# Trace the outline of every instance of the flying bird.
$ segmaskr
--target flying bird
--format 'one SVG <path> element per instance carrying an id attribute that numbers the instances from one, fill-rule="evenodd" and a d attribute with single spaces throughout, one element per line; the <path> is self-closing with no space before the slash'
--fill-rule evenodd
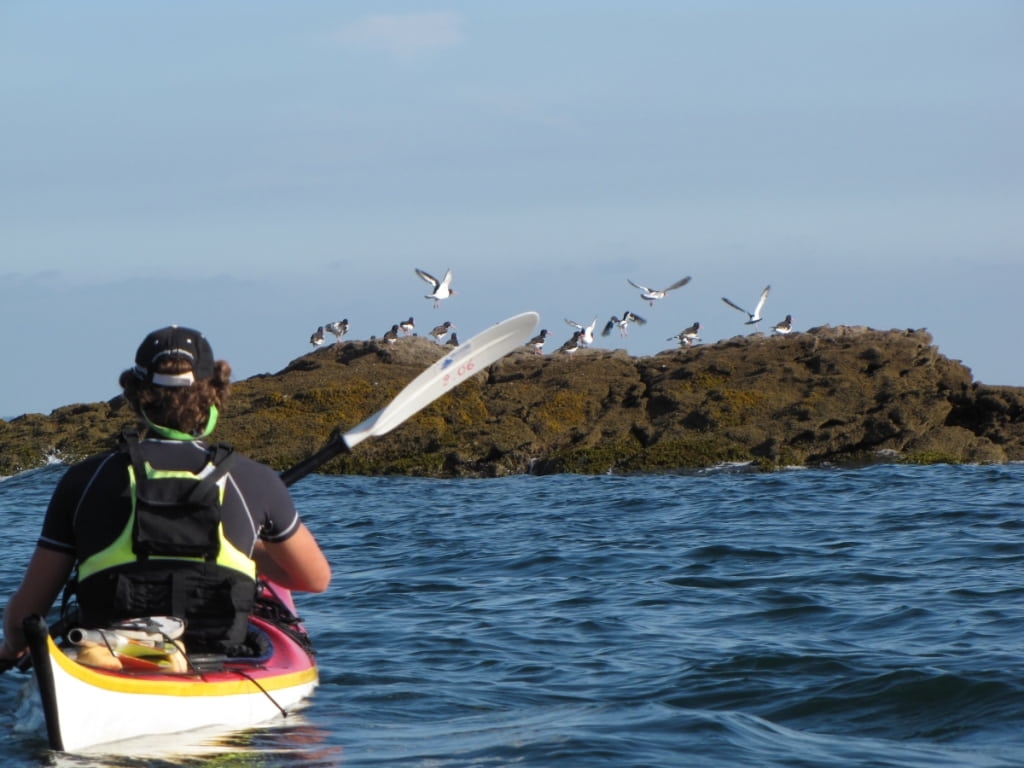
<path id="1" fill-rule="evenodd" d="M 583 346 L 590 346 L 594 340 L 594 331 L 597 321 L 596 316 L 588 327 L 567 318 L 564 320 L 568 324 L 577 328 L 580 333 L 579 344 Z"/>
<path id="2" fill-rule="evenodd" d="M 542 350 L 547 338 L 552 333 L 546 329 L 542 329 L 539 333 L 526 343 L 526 346 L 529 346 L 533 348 L 536 354 L 543 354 Z"/>
<path id="3" fill-rule="evenodd" d="M 681 346 L 692 346 L 695 342 L 699 340 L 699 333 L 702 327 L 700 322 L 696 322 L 686 328 L 678 334 L 666 340 L 678 340 Z"/>
<path id="4" fill-rule="evenodd" d="M 618 316 L 613 315 L 605 325 L 601 333 L 604 336 L 608 336 L 615 327 L 618 326 L 620 336 L 624 337 L 628 335 L 628 326 L 631 321 L 642 326 L 647 322 L 644 318 L 640 317 L 629 311 L 623 313 L 621 320 Z"/>
<path id="5" fill-rule="evenodd" d="M 752 325 L 757 329 L 759 323 L 762 319 L 762 311 L 770 290 L 770 285 L 764 288 L 760 295 L 760 297 L 754 311 L 750 312 L 724 297 L 722 299 L 726 304 L 746 314 L 749 317 L 745 324 Z"/>
<path id="6" fill-rule="evenodd" d="M 430 274 L 416 267 L 415 270 L 416 274 L 433 287 L 432 293 L 424 297 L 428 299 L 432 299 L 434 308 L 438 308 L 441 302 L 457 292 L 450 288 L 452 277 L 452 270 L 448 269 L 445 274 L 443 279 L 439 281 Z"/>
<path id="7" fill-rule="evenodd" d="M 688 276 L 676 282 L 664 289 L 660 290 L 650 288 L 639 284 L 627 278 L 627 282 L 634 287 L 641 290 L 641 298 L 648 301 L 652 307 L 655 301 L 664 298 L 668 292 L 684 286 L 692 279 Z"/>
<path id="8" fill-rule="evenodd" d="M 775 325 L 772 329 L 775 334 L 789 334 L 792 330 L 792 316 L 788 313 L 784 320 Z"/>
<path id="9" fill-rule="evenodd" d="M 340 342 L 341 338 L 348 332 L 349 324 L 347 318 L 340 321 L 331 322 L 324 326 L 325 330 L 336 337 L 336 343 Z"/>
<path id="10" fill-rule="evenodd" d="M 315 347 L 322 345 L 324 342 L 324 326 L 319 326 L 315 332 L 311 335 L 310 340 L 311 345 Z"/>

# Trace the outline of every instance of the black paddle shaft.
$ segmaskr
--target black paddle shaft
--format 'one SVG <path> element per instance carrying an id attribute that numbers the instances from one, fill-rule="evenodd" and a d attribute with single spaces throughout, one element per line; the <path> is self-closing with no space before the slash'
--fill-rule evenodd
<path id="1" fill-rule="evenodd" d="M 342 434 L 338 433 L 333 436 L 319 451 L 282 472 L 280 476 L 286 486 L 290 486 L 296 482 L 317 469 L 324 464 L 342 453 L 348 452 L 349 448 Z"/>

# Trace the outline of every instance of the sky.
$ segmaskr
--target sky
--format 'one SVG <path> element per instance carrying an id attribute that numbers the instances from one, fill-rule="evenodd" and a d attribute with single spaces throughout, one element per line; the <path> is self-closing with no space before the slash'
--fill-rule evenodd
<path id="1" fill-rule="evenodd" d="M 696 321 L 704 344 L 755 332 L 722 297 L 751 308 L 764 286 L 771 285 L 761 333 L 790 313 L 797 332 L 825 325 L 929 330 L 941 354 L 963 362 L 984 384 L 1024 386 L 1018 319 L 1024 267 L 1024 4 L 1014 0 L 696 1 L 519 0 L 514 3 L 215 0 L 187 2 L 5 0 L 0 6 L 0 394 L 0 418 L 112 398 L 144 335 L 174 323 L 201 329 L 238 379 L 279 371 L 312 349 L 308 339 L 317 326 L 347 317 L 351 339 L 367 339 L 412 316 L 419 334 L 448 319 L 464 339 L 509 315 L 537 310 L 552 354 L 573 332 L 568 320 L 599 326 L 628 310 L 648 320 L 624 337 L 599 335 L 593 346 L 648 356 L 677 347 L 669 338 Z M 415 267 L 439 276 L 452 268 L 456 294 L 435 310 Z M 626 280 L 660 289 L 688 275 L 691 282 L 650 306 Z"/>

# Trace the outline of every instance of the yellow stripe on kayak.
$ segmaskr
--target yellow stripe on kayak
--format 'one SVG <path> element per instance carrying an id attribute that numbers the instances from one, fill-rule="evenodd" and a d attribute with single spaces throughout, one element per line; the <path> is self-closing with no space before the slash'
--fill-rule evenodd
<path id="1" fill-rule="evenodd" d="M 295 672 L 277 674 L 265 677 L 254 677 L 259 687 L 239 673 L 236 680 L 211 682 L 195 676 L 166 675 L 156 679 L 104 673 L 73 661 L 57 647 L 52 638 L 47 637 L 48 651 L 53 661 L 70 676 L 97 688 L 116 692 L 184 697 L 218 697 L 254 693 L 261 689 L 272 692 L 318 681 L 318 672 L 314 665 Z"/>

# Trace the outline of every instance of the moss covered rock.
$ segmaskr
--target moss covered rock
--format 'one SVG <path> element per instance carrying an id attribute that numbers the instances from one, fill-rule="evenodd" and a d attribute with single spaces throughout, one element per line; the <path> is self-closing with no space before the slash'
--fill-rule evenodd
<path id="1" fill-rule="evenodd" d="M 702 468 L 729 462 L 749 462 L 760 468 L 872 461 L 991 463 L 1024 460 L 1024 388 L 975 385 L 968 368 L 939 354 L 928 332 L 826 326 L 787 336 L 750 335 L 635 359 L 621 350 L 583 349 L 574 354 L 537 355 L 525 346 L 444 396 L 390 434 L 367 441 L 326 465 L 322 472 L 435 476 L 495 476 L 519 473 L 663 472 Z M 280 470 L 317 451 L 335 430 L 347 430 L 387 404 L 408 382 L 447 350 L 424 337 L 409 337 L 390 345 L 358 340 L 321 348 L 293 361 L 281 371 L 236 382 L 216 436 Z M 42 464 L 51 456 L 70 462 L 108 447 L 133 416 L 121 398 L 109 402 L 68 406 L 46 415 L 30 414 L 0 424 L 0 473 L 8 474 Z"/>

